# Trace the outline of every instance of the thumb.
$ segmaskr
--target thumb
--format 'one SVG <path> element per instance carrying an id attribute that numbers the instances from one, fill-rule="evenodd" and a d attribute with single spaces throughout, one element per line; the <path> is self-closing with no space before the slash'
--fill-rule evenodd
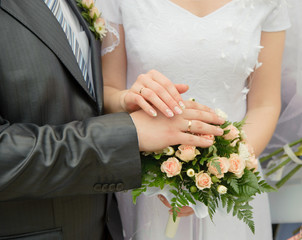
<path id="1" fill-rule="evenodd" d="M 189 86 L 185 84 L 175 84 L 176 89 L 177 89 L 180 94 L 185 93 L 187 90 L 188 92 Z"/>

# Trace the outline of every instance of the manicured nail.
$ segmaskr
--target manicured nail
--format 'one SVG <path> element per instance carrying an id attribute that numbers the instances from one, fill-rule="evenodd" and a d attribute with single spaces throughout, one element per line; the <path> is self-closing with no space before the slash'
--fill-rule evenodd
<path id="1" fill-rule="evenodd" d="M 221 122 L 225 122 L 225 119 L 221 117 L 218 117 L 218 120 Z"/>
<path id="2" fill-rule="evenodd" d="M 218 127 L 217 129 L 218 133 L 222 135 L 224 132 L 224 130 Z"/>
<path id="3" fill-rule="evenodd" d="M 185 109 L 185 105 L 184 104 L 182 101 L 179 101 L 179 104 L 182 109 Z"/>
<path id="4" fill-rule="evenodd" d="M 178 107 L 177 106 L 173 109 L 175 110 L 177 114 L 182 114 L 182 110 Z"/>
<path id="5" fill-rule="evenodd" d="M 153 117 L 156 117 L 157 115 L 156 111 L 155 111 L 152 109 L 149 110 Z"/>
<path id="6" fill-rule="evenodd" d="M 166 109 L 166 112 L 169 117 L 173 117 L 174 116 L 173 112 L 169 109 Z"/>

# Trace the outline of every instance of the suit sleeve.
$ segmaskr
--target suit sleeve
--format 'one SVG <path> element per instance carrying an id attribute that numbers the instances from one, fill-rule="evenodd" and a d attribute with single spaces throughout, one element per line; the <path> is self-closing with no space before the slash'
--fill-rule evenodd
<path id="1" fill-rule="evenodd" d="M 140 159 L 136 132 L 135 127 L 129 115 L 125 113 L 117 113 L 88 119 L 84 121 L 76 121 L 57 126 L 44 125 L 40 126 L 28 123 L 12 124 L 0 117 L 0 201 L 22 198 L 41 198 L 85 194 L 91 194 L 124 190 L 140 186 Z"/>

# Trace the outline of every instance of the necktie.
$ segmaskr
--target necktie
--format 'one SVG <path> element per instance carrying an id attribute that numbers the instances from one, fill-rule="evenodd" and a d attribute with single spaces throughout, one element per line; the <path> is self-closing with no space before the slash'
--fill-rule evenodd
<path id="1" fill-rule="evenodd" d="M 83 57 L 83 55 L 79 46 L 78 42 L 75 37 L 75 35 L 71 28 L 65 19 L 63 15 L 63 12 L 60 6 L 60 4 L 59 0 L 44 0 L 44 1 L 48 7 L 52 12 L 57 19 L 66 35 L 68 41 L 71 47 L 83 76 L 89 90 L 89 91 L 93 97 L 94 96 L 93 85 L 93 84 L 89 77 L 88 72 L 87 66 Z"/>

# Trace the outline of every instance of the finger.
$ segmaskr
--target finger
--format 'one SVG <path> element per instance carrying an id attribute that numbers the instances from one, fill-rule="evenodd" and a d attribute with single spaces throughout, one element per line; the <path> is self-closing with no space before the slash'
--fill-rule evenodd
<path id="1" fill-rule="evenodd" d="M 181 144 L 188 145 L 196 146 L 198 147 L 205 148 L 209 147 L 213 145 L 213 141 L 212 139 L 208 139 L 204 137 L 183 132 L 178 132 L 178 133 L 174 135 L 173 140 L 172 138 L 173 145 Z"/>
<path id="2" fill-rule="evenodd" d="M 156 111 L 142 96 L 132 92 L 130 92 L 130 93 L 126 95 L 124 99 L 126 107 L 127 105 L 129 109 L 133 111 L 137 109 L 139 107 L 149 115 L 153 117 L 155 117 L 157 116 L 157 112 Z"/>
<path id="3" fill-rule="evenodd" d="M 173 100 L 176 103 L 173 103 L 173 105 L 171 100 L 168 100 L 171 101 L 171 106 L 169 102 L 166 104 L 171 107 L 174 110 L 175 107 L 179 107 L 183 109 L 185 106 L 183 102 L 183 100 L 179 92 L 174 84 L 165 76 L 159 72 L 155 70 L 152 70 L 148 72 L 154 82 L 156 82 L 167 91 L 168 95 L 162 97 L 166 97 L 170 96 Z M 177 111 L 176 109 L 175 113 L 179 113 Z"/>
<path id="4" fill-rule="evenodd" d="M 215 113 L 210 112 L 206 111 L 191 109 L 185 109 L 182 116 L 183 118 L 191 120 L 198 120 L 206 123 L 218 125 L 222 124 L 226 121 L 224 119 L 220 117 Z"/>
<path id="5" fill-rule="evenodd" d="M 167 96 L 166 100 L 162 100 L 162 97 L 159 97 L 165 93 L 160 92 L 162 91 L 154 90 L 157 92 L 155 92 L 149 88 L 153 88 L 150 85 L 142 90 L 140 95 L 155 107 L 166 116 L 168 117 L 172 117 L 174 116 L 174 112 L 171 109 L 171 108 L 165 103 L 169 101 Z M 170 97 L 171 101 L 170 102 L 170 106 L 172 101 L 173 101 L 175 106 L 176 102 L 171 99 L 173 98 Z M 182 112 L 179 107 L 179 112 L 180 110 L 182 114 Z"/>
<path id="6" fill-rule="evenodd" d="M 185 206 L 181 208 L 180 209 L 180 210 L 177 215 L 179 217 L 184 217 L 189 216 L 195 213 L 194 212 L 194 211 L 191 207 Z M 173 213 L 172 209 L 171 208 L 169 211 L 172 215 Z"/>
<path id="7" fill-rule="evenodd" d="M 157 195 L 161 202 L 162 200 L 163 204 L 169 208 L 171 208 L 172 207 L 168 201 L 163 195 L 159 194 L 160 195 Z"/>
<path id="8" fill-rule="evenodd" d="M 181 130 L 184 132 L 190 132 L 195 134 L 204 135 L 204 134 L 209 135 L 222 136 L 224 131 L 218 126 L 211 125 L 201 121 L 196 120 L 188 120 L 183 126 Z M 190 126 L 190 127 L 188 130 L 189 122 L 191 121 Z"/>
<path id="9" fill-rule="evenodd" d="M 178 92 L 181 94 L 185 93 L 187 90 L 188 92 L 189 86 L 185 84 L 175 84 L 175 86 Z"/>
<path id="10" fill-rule="evenodd" d="M 199 103 L 195 101 L 193 101 L 187 100 L 189 101 L 184 101 L 184 103 L 187 109 L 192 109 L 204 111 L 215 113 L 215 111 L 209 107 L 205 105 Z"/>

